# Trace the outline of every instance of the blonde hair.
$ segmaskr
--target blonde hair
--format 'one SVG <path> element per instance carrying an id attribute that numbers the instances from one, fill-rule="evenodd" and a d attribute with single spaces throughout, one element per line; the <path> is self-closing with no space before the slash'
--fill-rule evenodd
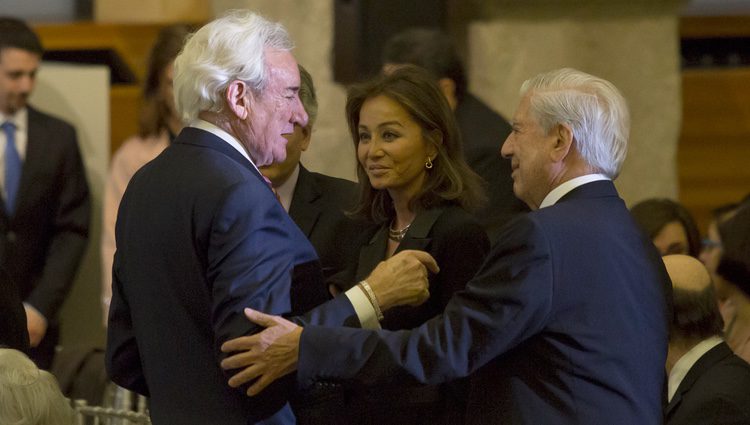
<path id="1" fill-rule="evenodd" d="M 74 425 L 74 411 L 63 395 L 55 378 L 51 373 L 40 369 L 24 354 L 16 349 L 0 348 L 0 424 L 7 425 Z"/>

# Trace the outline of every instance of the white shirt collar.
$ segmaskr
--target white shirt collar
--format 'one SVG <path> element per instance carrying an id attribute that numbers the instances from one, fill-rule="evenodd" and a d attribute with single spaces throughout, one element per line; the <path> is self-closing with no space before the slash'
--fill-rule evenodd
<path id="1" fill-rule="evenodd" d="M 548 193 L 538 208 L 543 208 L 554 205 L 556 203 L 564 196 L 571 191 L 576 188 L 590 182 L 604 180 L 612 180 L 603 174 L 588 174 L 571 179 L 561 184 Z"/>
<path id="2" fill-rule="evenodd" d="M 668 401 L 671 401 L 679 386 L 687 374 L 697 361 L 707 352 L 722 342 L 722 338 L 718 336 L 713 336 L 698 343 L 680 358 L 674 365 L 669 373 L 668 384 Z"/>
<path id="3" fill-rule="evenodd" d="M 298 179 L 299 175 L 299 171 L 300 167 L 298 163 L 291 174 L 284 183 L 279 186 L 274 188 L 279 199 L 283 207 L 288 212 L 290 207 Z"/>
<path id="4" fill-rule="evenodd" d="M 260 172 L 258 168 L 250 157 L 246 150 L 238 140 L 234 136 L 210 122 L 200 119 L 195 119 L 189 126 L 209 132 L 222 139 L 244 156 L 253 166 L 260 174 Z"/>
<path id="5" fill-rule="evenodd" d="M 21 131 L 25 132 L 27 128 L 28 124 L 28 108 L 24 107 L 12 115 L 7 115 L 1 112 L 0 113 L 0 124 L 1 124 L 7 121 L 13 122 L 16 127 L 16 131 Z"/>

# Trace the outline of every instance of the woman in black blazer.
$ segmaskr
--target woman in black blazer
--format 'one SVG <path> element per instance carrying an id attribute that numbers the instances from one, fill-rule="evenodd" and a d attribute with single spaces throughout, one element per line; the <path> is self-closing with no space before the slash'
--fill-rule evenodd
<path id="1" fill-rule="evenodd" d="M 453 292 L 461 290 L 479 267 L 489 249 L 489 240 L 484 230 L 468 212 L 484 202 L 481 180 L 467 165 L 463 156 L 459 131 L 452 112 L 434 78 L 421 68 L 405 66 L 391 73 L 350 89 L 346 109 L 347 120 L 357 152 L 360 198 L 354 214 L 376 224 L 376 231 L 360 251 L 355 278 L 348 280 L 356 283 L 368 275 L 379 262 L 404 249 L 416 249 L 428 252 L 436 259 L 441 271 L 430 277 L 430 299 L 420 306 L 401 306 L 385 312 L 381 324 L 384 329 L 396 330 L 416 327 L 442 312 Z M 461 423 L 464 413 L 465 382 L 436 386 L 419 385 L 394 377 L 394 384 L 372 387 L 354 386 L 348 389 L 347 409 L 359 422 L 383 424 L 404 423 Z"/>

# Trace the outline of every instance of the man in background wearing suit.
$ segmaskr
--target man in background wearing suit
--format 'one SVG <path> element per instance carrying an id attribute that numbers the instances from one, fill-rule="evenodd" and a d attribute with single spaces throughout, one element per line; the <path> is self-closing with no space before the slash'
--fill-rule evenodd
<path id="1" fill-rule="evenodd" d="M 291 383 L 280 383 L 259 397 L 249 399 L 241 392 L 229 387 L 219 365 L 221 345 L 225 340 L 257 331 L 242 315 L 243 308 L 249 306 L 283 314 L 304 312 L 329 299 L 315 250 L 283 209 L 257 167 L 285 160 L 287 139 L 283 136 L 293 133 L 295 125 L 305 127 L 308 119 L 298 97 L 300 82 L 297 63 L 291 53 L 292 43 L 283 27 L 248 11 L 235 11 L 202 27 L 189 38 L 174 63 L 175 107 L 187 125 L 170 146 L 133 176 L 121 201 L 116 224 L 116 250 L 113 267 L 113 294 L 109 317 L 106 362 L 109 375 L 118 385 L 150 397 L 150 411 L 153 424 L 203 425 L 207 424 L 244 425 L 250 423 L 292 424 L 295 419 L 287 401 L 292 391 Z M 374 271 L 367 285 L 360 284 L 299 319 L 302 323 L 366 325 L 379 314 L 374 299 L 393 305 L 423 301 L 427 295 L 425 262 L 431 263 L 425 253 L 411 253 L 393 258 Z"/>
<path id="2" fill-rule="evenodd" d="M 308 149 L 318 110 L 318 103 L 312 77 L 303 67 L 299 65 L 300 77 L 299 97 L 308 116 L 308 122 L 306 126 L 295 125 L 293 133 L 286 136 L 288 142 L 286 146 L 287 157 L 284 161 L 265 166 L 259 167 L 262 174 L 269 179 L 283 207 L 313 245 L 319 257 L 325 278 L 329 279 L 349 266 L 354 260 L 359 247 L 359 238 L 364 228 L 362 224 L 346 216 L 345 212 L 353 207 L 358 195 L 356 183 L 350 181 L 308 171 L 300 162 L 301 153 Z"/>
<path id="3" fill-rule="evenodd" d="M 695 258 L 682 255 L 664 256 L 664 262 L 673 284 L 674 315 L 670 332 L 669 348 L 666 366 L 668 374 L 668 403 L 665 413 L 665 424 L 670 425 L 707 424 L 737 425 L 750 423 L 750 365 L 735 355 L 721 337 L 723 322 L 717 306 L 710 276 L 706 268 Z"/>
<path id="4" fill-rule="evenodd" d="M 486 207 L 477 212 L 476 216 L 487 232 L 492 242 L 496 242 L 499 229 L 518 213 L 528 211 L 527 206 L 513 194 L 510 160 L 502 158 L 497 149 L 511 132 L 511 127 L 505 119 L 480 100 L 468 92 L 468 85 L 463 64 L 450 37 L 436 29 L 414 29 L 404 31 L 393 36 L 386 42 L 383 52 L 383 72 L 405 64 L 412 64 L 424 68 L 434 75 L 449 104 L 453 108 L 461 133 L 464 152 L 467 163 L 485 180 L 488 198 Z"/>
<path id="5" fill-rule="evenodd" d="M 17 286 L 25 310 L 31 350 L 30 356 L 42 370 L 50 367 L 59 338 L 58 312 L 70 289 L 87 243 L 90 212 L 89 190 L 74 128 L 66 122 L 37 110 L 26 103 L 34 87 L 35 78 L 43 52 L 41 44 L 35 33 L 22 21 L 7 17 L 0 17 L 0 186 L 2 190 L 2 207 L 0 211 L 0 262 Z"/>
<path id="6" fill-rule="evenodd" d="M 248 310 L 248 316 L 269 329 L 258 335 L 228 342 L 221 348 L 228 351 L 247 350 L 224 360 L 225 368 L 248 367 L 230 380 L 235 385 L 258 378 L 248 391 L 254 395 L 275 378 L 298 368 L 297 377 L 302 385 L 329 379 L 358 379 L 370 384 L 405 374 L 418 381 L 435 384 L 474 373 L 466 417 L 470 424 L 658 424 L 662 419 L 662 396 L 667 348 L 670 286 L 663 262 L 650 240 L 639 230 L 613 183 L 625 158 L 629 131 L 629 116 L 625 100 L 610 82 L 570 68 L 537 75 L 522 85 L 521 100 L 513 120 L 513 131 L 502 147 L 502 155 L 511 160 L 514 193 L 534 211 L 520 215 L 505 226 L 478 273 L 450 300 L 443 314 L 413 330 L 394 332 L 312 326 L 300 327 L 279 318 Z"/>

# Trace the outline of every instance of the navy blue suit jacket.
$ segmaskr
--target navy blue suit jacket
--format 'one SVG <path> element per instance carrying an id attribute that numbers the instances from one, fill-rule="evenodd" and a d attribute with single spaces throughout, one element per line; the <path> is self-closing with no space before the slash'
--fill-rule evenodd
<path id="1" fill-rule="evenodd" d="M 477 371 L 469 398 L 468 421 L 476 423 L 533 424 L 656 424 L 662 420 L 661 405 L 667 344 L 669 280 L 662 262 L 652 243 L 638 229 L 611 181 L 601 181 L 584 184 L 565 195 L 556 205 L 520 216 L 507 224 L 479 272 L 467 285 L 466 290 L 455 294 L 442 315 L 413 330 L 393 332 L 306 327 L 301 338 L 298 377 L 304 385 L 318 379 L 357 378 L 368 382 L 392 379 L 403 373 L 430 384 L 446 381 Z"/>
<path id="2" fill-rule="evenodd" d="M 152 420 L 156 424 L 200 424 L 293 423 L 286 399 L 291 390 L 289 382 L 282 382 L 260 397 L 248 398 L 242 389 L 231 389 L 219 365 L 221 359 L 220 346 L 226 340 L 259 330 L 243 316 L 243 307 L 250 307 L 279 314 L 301 313 L 328 298 L 315 251 L 278 202 L 269 187 L 249 161 L 227 143 L 210 133 L 196 128 L 186 128 L 163 153 L 136 173 L 123 196 L 116 226 L 117 249 L 113 269 L 113 295 L 109 320 L 106 362 L 110 377 L 121 386 L 149 396 Z M 353 315 L 351 304 L 345 299 L 335 299 L 307 318 L 318 323 L 341 323 Z"/>

